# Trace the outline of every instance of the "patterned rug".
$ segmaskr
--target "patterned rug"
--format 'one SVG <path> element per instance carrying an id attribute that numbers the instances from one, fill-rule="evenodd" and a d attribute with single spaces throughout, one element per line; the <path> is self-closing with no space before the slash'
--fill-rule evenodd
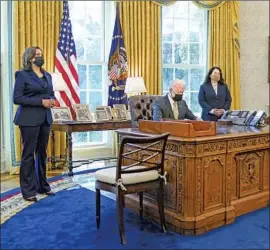
<path id="1" fill-rule="evenodd" d="M 34 202 L 25 201 L 21 195 L 20 188 L 14 189 L 1 194 L 1 224 L 5 223 L 9 219 L 13 216 L 27 207 L 33 204 Z M 59 191 L 71 189 L 77 186 L 83 185 L 84 186 L 90 183 L 94 183 L 94 170 L 85 171 L 77 174 L 72 177 L 67 176 L 63 175 L 50 178 L 49 182 L 53 191 L 57 193 Z M 40 194 L 36 195 L 38 200 L 48 197 L 47 195 Z"/>

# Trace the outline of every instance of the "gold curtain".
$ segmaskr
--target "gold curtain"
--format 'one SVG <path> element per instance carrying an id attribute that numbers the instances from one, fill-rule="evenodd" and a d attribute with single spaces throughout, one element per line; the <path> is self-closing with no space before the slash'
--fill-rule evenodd
<path id="1" fill-rule="evenodd" d="M 21 59 L 24 51 L 27 47 L 34 46 L 38 46 L 42 48 L 44 54 L 45 62 L 44 68 L 49 72 L 54 72 L 54 62 L 56 49 L 60 30 L 60 26 L 62 15 L 63 5 L 62 1 L 14 1 L 13 4 L 14 27 L 13 36 L 14 36 L 13 43 L 13 76 L 14 78 L 14 73 L 22 67 Z M 65 135 L 57 133 L 55 135 L 55 155 L 58 157 L 65 154 Z M 20 133 L 18 126 L 14 126 L 15 155 L 16 162 L 19 162 L 21 158 L 21 151 L 22 149 Z M 51 141 L 49 141 L 48 152 L 48 160 L 51 154 Z M 18 168 L 12 168 L 10 173 L 18 173 Z M 18 105 L 14 105 L 13 110 L 14 115 Z M 50 162 L 46 168 L 50 168 Z"/>
<path id="2" fill-rule="evenodd" d="M 218 66 L 222 69 L 224 76 L 225 81 L 228 85 L 232 96 L 232 102 L 231 109 L 240 109 L 240 67 L 239 62 L 240 58 L 239 35 L 238 23 L 239 17 L 239 1 L 228 1 L 219 8 L 209 10 L 209 68 L 214 66 Z"/>
<path id="3" fill-rule="evenodd" d="M 147 90 L 147 94 L 161 94 L 161 17 L 160 15 L 161 11 L 160 6 L 150 1 L 120 1 L 119 6 L 121 23 L 124 37 L 125 45 L 127 52 L 129 68 L 129 76 L 139 76 L 143 77 Z"/>

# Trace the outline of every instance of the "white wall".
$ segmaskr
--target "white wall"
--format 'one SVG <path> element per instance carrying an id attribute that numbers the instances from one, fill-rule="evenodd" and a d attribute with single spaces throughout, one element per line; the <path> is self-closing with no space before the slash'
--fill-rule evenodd
<path id="1" fill-rule="evenodd" d="M 268 47 L 269 25 L 269 1 L 240 1 L 240 18 L 239 22 L 240 34 L 240 72 L 241 94 L 241 108 L 251 110 L 266 110 L 266 105 L 269 105 L 269 87 L 270 83 L 268 83 Z"/>

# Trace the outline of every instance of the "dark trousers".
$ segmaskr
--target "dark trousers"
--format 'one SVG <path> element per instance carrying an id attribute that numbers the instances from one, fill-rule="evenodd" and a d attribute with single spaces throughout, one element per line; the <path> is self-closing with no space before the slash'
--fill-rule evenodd
<path id="1" fill-rule="evenodd" d="M 20 184 L 22 195 L 25 199 L 36 195 L 36 193 L 45 193 L 51 190 L 46 178 L 46 170 L 47 146 L 49 138 L 50 131 L 50 127 L 46 122 L 40 126 L 32 126 L 34 127 L 26 126 L 20 126 L 21 135 L 22 139 L 23 147 L 20 170 Z"/>

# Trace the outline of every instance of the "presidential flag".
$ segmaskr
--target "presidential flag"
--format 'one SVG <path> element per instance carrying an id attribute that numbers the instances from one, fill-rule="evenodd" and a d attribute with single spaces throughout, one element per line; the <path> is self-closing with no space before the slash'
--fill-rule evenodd
<path id="1" fill-rule="evenodd" d="M 116 11 L 116 16 L 113 35 L 112 40 L 108 66 L 108 74 L 110 82 L 109 88 L 108 103 L 109 106 L 113 106 L 113 104 L 127 104 L 127 97 L 124 92 L 126 81 L 128 74 L 128 65 L 126 51 L 124 43 L 122 30 L 120 21 L 119 10 L 119 5 L 117 2 Z"/>
<path id="2" fill-rule="evenodd" d="M 77 65 L 76 59 L 77 60 L 75 44 L 72 32 L 72 26 L 70 18 L 69 11 L 68 2 L 64 0 L 63 5 L 63 13 L 58 44 L 56 52 L 55 63 L 55 71 L 61 73 L 68 90 L 66 91 L 56 91 L 55 94 L 56 98 L 60 105 L 60 106 L 69 107 L 74 115 L 74 112 L 72 108 L 72 104 L 80 104 L 79 89 L 79 83 Z"/>

